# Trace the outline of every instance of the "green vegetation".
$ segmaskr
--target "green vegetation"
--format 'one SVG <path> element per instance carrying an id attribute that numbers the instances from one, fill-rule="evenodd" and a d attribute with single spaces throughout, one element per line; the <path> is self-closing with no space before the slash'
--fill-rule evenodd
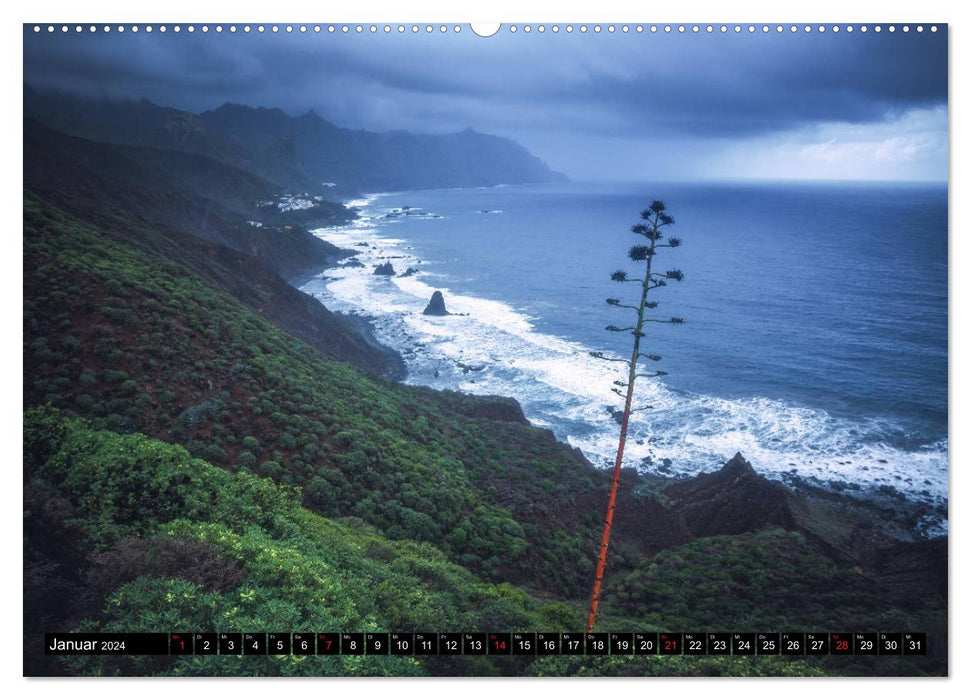
<path id="1" fill-rule="evenodd" d="M 906 613 L 892 591 L 866 577 L 861 568 L 834 563 L 808 544 L 804 535 L 777 529 L 732 536 L 707 537 L 660 553 L 613 581 L 614 592 L 606 606 L 615 614 L 643 623 L 681 629 L 700 628 L 710 631 L 752 631 L 804 629 L 835 631 L 842 629 L 860 630 L 876 626 L 882 630 L 910 614 L 910 623 L 929 629 L 941 624 L 937 602 L 929 600 Z M 690 598 L 683 595 L 686 590 L 694 592 Z"/>
<path id="2" fill-rule="evenodd" d="M 569 629 L 579 616 L 563 616 L 563 606 L 541 600 L 507 584 L 487 585 L 451 562 L 433 545 L 387 540 L 358 519 L 328 520 L 300 505 L 299 490 L 242 472 L 232 473 L 192 457 L 182 448 L 144 437 L 93 430 L 80 420 L 64 420 L 50 409 L 34 409 L 25 416 L 25 450 L 31 457 L 25 477 L 28 574 L 35 579 L 28 594 L 41 601 L 70 585 L 69 572 L 50 568 L 55 558 L 65 560 L 64 547 L 71 546 L 70 559 L 83 563 L 84 580 L 73 583 L 79 591 L 94 590 L 100 599 L 75 611 L 78 631 L 218 630 L 222 631 L 295 630 Z M 72 672 L 87 674 L 323 674 L 418 675 L 435 670 L 436 658 L 426 663 L 404 658 L 278 658 L 196 657 L 192 659 L 81 657 L 65 662 Z M 485 668 L 493 673 L 504 670 L 501 664 Z"/>

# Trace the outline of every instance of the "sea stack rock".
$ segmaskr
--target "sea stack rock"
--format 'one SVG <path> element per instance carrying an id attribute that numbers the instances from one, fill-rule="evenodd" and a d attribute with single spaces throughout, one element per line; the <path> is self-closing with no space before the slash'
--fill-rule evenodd
<path id="1" fill-rule="evenodd" d="M 436 290 L 433 294 L 428 304 L 422 313 L 426 315 L 445 316 L 450 315 L 446 308 L 443 295 L 441 291 Z"/>
<path id="2" fill-rule="evenodd" d="M 375 275 L 393 276 L 395 272 L 393 265 L 389 262 L 386 262 L 375 267 L 374 272 Z"/>

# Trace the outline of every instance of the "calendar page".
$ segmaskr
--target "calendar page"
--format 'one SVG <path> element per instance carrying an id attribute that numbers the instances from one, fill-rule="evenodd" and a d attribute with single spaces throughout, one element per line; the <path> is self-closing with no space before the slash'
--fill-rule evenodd
<path id="1" fill-rule="evenodd" d="M 23 39 L 23 651 L 25 676 L 625 676 L 948 676 L 948 385 L 949 161 L 948 23 L 656 23 L 630 22 L 25 23 Z"/>

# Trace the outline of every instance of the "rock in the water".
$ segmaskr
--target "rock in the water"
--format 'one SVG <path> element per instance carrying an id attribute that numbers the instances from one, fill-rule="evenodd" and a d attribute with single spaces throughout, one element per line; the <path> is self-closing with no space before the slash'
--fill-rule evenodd
<path id="1" fill-rule="evenodd" d="M 393 265 L 389 262 L 386 262 L 375 267 L 374 272 L 375 275 L 393 276 L 395 272 Z"/>
<path id="2" fill-rule="evenodd" d="M 405 272 L 400 275 L 402 277 L 409 277 L 417 273 L 418 271 L 417 269 L 412 267 L 408 267 Z"/>
<path id="3" fill-rule="evenodd" d="M 440 291 L 436 290 L 433 294 L 428 304 L 422 314 L 429 315 L 443 316 L 450 315 L 446 308 L 443 295 Z"/>

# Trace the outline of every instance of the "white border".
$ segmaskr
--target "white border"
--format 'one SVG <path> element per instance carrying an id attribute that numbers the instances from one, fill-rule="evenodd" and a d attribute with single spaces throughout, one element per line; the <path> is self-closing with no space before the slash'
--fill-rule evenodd
<path id="1" fill-rule="evenodd" d="M 798 6 L 762 1 L 670 3 L 666 4 L 613 0 L 534 2 L 527 0 L 495 0 L 470 4 L 441 0 L 413 0 L 406 5 L 385 0 L 345 4 L 285 0 L 260 7 L 182 0 L 136 5 L 90 0 L 82 3 L 59 0 L 18 5 L 13 12 L 5 8 L 3 44 L 5 109 L 2 113 L 11 148 L 4 163 L 5 225 L 0 236 L 0 258 L 3 262 L 3 326 L 13 338 L 3 344 L 2 413 L 0 454 L 7 456 L 4 519 L 6 565 L 2 588 L 4 632 L 0 660 L 14 692 L 43 698 L 90 692 L 106 698 L 140 695 L 152 700 L 176 693 L 202 694 L 227 690 L 243 698 L 279 692 L 282 681 L 271 679 L 223 681 L 211 679 L 179 680 L 23 680 L 21 644 L 22 616 L 20 574 L 22 570 L 22 493 L 19 462 L 22 395 L 21 352 L 22 249 L 21 140 L 22 22 L 157 22 L 171 19 L 196 22 L 255 20 L 354 22 L 482 22 L 607 23 L 611 22 L 772 24 L 777 23 L 849 24 L 900 23 L 950 23 L 950 110 L 952 130 L 963 110 L 967 82 L 967 48 L 960 43 L 965 26 L 954 3 L 938 0 L 887 0 L 862 6 L 842 0 L 818 0 Z M 817 682 L 786 679 L 730 679 L 714 688 L 709 681 L 678 679 L 584 680 L 459 680 L 437 679 L 429 681 L 334 679 L 291 682 L 287 690 L 296 693 L 387 693 L 395 696 L 460 694 L 465 699 L 512 693 L 553 693 L 570 698 L 606 693 L 622 694 L 719 692 L 759 697 L 837 695 L 876 692 L 889 699 L 927 693 L 956 697 L 959 686 L 968 691 L 968 664 L 962 656 L 971 647 L 960 638 L 968 629 L 961 582 L 966 582 L 966 559 L 958 496 L 963 495 L 965 443 L 959 430 L 950 435 L 951 514 L 950 679 L 824 679 Z M 962 131 L 951 135 L 951 232 L 949 305 L 953 331 L 950 350 L 950 426 L 967 425 L 968 372 L 961 365 L 967 354 L 969 276 L 952 273 L 967 267 L 966 218 L 962 205 L 968 192 L 960 176 L 964 153 Z M 705 683 L 708 687 L 685 687 L 684 683 Z"/>

